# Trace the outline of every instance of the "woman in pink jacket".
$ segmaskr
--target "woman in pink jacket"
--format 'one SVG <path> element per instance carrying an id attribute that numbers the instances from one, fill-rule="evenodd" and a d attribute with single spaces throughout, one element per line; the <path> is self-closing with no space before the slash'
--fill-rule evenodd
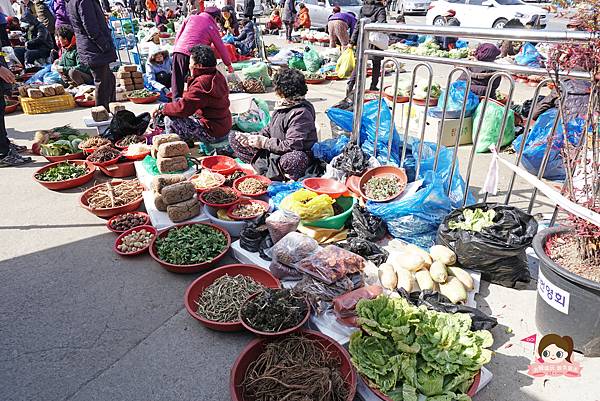
<path id="1" fill-rule="evenodd" d="M 213 45 L 216 50 L 216 57 L 221 59 L 228 68 L 230 72 L 233 72 L 229 53 L 221 38 L 219 28 L 216 21 L 221 17 L 221 11 L 216 7 L 208 7 L 205 11 L 197 15 L 191 15 L 184 20 L 183 24 L 176 37 L 174 49 L 172 58 L 173 66 L 171 85 L 171 90 L 173 94 L 173 99 L 181 98 L 183 94 L 184 84 L 189 71 L 190 53 L 191 48 L 197 45 L 205 45 L 209 46 Z"/>

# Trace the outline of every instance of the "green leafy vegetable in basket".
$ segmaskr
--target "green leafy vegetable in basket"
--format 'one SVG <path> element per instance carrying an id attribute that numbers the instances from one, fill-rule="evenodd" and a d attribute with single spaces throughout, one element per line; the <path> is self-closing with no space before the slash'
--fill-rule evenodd
<path id="1" fill-rule="evenodd" d="M 157 94 L 146 89 L 139 89 L 141 90 L 136 90 L 132 91 L 129 95 L 129 98 L 145 98 L 152 97 L 156 95 Z"/>
<path id="2" fill-rule="evenodd" d="M 213 259 L 221 253 L 227 247 L 227 239 L 223 233 L 213 227 L 201 224 L 195 224 L 171 229 L 165 237 L 157 238 L 156 245 L 158 256 L 163 261 L 176 265 L 184 265 L 197 264 L 209 261 Z"/>
<path id="3" fill-rule="evenodd" d="M 349 349 L 353 362 L 359 373 L 369 381 L 372 386 L 376 387 L 395 401 L 417 401 L 420 393 L 426 396 L 428 401 L 471 401 L 466 393 L 472 384 L 474 378 L 484 364 L 490 362 L 492 353 L 488 348 L 494 343 L 491 333 L 487 331 L 470 331 L 471 319 L 467 314 L 460 313 L 452 314 L 428 310 L 425 306 L 415 307 L 403 298 L 389 298 L 383 294 L 373 300 L 360 300 L 356 308 L 358 322 L 362 330 L 353 333 L 350 339 Z"/>
<path id="4" fill-rule="evenodd" d="M 41 181 L 50 182 L 55 182 L 67 180 L 77 178 L 82 176 L 88 173 L 88 170 L 86 166 L 67 162 L 64 162 L 50 168 L 42 173 L 36 174 L 35 178 Z"/>
<path id="5" fill-rule="evenodd" d="M 461 229 L 470 231 L 479 232 L 484 228 L 494 225 L 494 220 L 496 213 L 492 208 L 487 211 L 483 211 L 480 207 L 475 209 L 467 209 L 463 210 L 464 221 L 449 221 L 448 226 L 451 230 L 457 230 Z"/>

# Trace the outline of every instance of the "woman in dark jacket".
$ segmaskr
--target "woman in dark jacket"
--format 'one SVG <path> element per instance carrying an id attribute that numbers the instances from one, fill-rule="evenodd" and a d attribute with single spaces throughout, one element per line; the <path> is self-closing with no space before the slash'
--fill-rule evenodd
<path id="1" fill-rule="evenodd" d="M 53 39 L 49 32 L 41 22 L 37 20 L 35 16 L 27 12 L 21 21 L 21 26 L 24 27 L 26 40 L 25 48 L 15 48 L 15 54 L 22 64 L 31 65 L 38 59 L 45 59 L 49 56 L 54 44 Z"/>
<path id="2" fill-rule="evenodd" d="M 364 4 L 361 9 L 358 20 L 359 21 L 364 18 L 369 18 L 369 22 L 374 23 L 383 23 L 387 22 L 387 12 L 386 7 L 381 0 L 365 0 Z M 372 74 L 370 90 L 378 90 L 378 86 L 380 81 L 381 69 L 381 63 L 384 57 L 374 56 L 370 56 L 372 63 Z M 356 80 L 356 76 L 357 72 L 355 68 L 347 85 L 347 97 L 353 92 Z M 350 40 L 350 45 L 356 46 L 358 39 L 360 26 L 357 22 L 356 28 L 353 33 Z M 373 50 L 376 46 L 370 45 Z"/>
<path id="3" fill-rule="evenodd" d="M 491 78 L 497 71 L 493 69 L 485 67 L 467 67 L 471 74 L 471 84 L 470 91 L 479 96 L 486 96 L 487 88 Z M 487 62 L 494 62 L 500 53 L 500 50 L 495 45 L 488 43 L 482 43 L 477 48 L 475 52 L 475 56 L 478 61 Z M 490 98 L 495 99 L 496 97 L 496 91 L 500 84 L 501 78 L 496 78 L 492 84 Z M 458 80 L 466 80 L 467 78 L 463 72 Z"/>
<path id="4" fill-rule="evenodd" d="M 109 103 L 116 101 L 116 79 L 108 65 L 117 59 L 116 52 L 103 10 L 97 0 L 66 0 L 67 10 L 75 33 L 78 52 L 79 57 L 82 63 L 90 67 L 96 88 L 96 106 L 103 106 L 109 111 Z"/>
<path id="5" fill-rule="evenodd" d="M 281 180 L 287 178 L 296 180 L 304 176 L 314 160 L 312 152 L 312 147 L 318 140 L 315 122 L 315 110 L 312 104 L 305 99 L 307 88 L 304 75 L 300 71 L 293 69 L 283 69 L 275 75 L 273 80 L 276 95 L 282 98 L 276 105 L 270 123 L 258 134 L 233 133 L 229 135 L 230 144 L 236 156 L 246 163 L 251 162 L 253 166 L 259 173 L 273 179 Z"/>
<path id="6" fill-rule="evenodd" d="M 234 8 L 230 5 L 226 5 L 221 9 L 222 17 L 222 21 L 220 22 L 221 28 L 223 32 L 237 36 L 239 35 L 239 23 L 236 16 Z"/>
<path id="7" fill-rule="evenodd" d="M 239 36 L 234 37 L 234 44 L 239 51 L 241 55 L 245 56 L 253 54 L 254 49 L 256 49 L 255 24 L 251 20 L 245 19 L 242 22 L 242 30 Z"/>
<path id="8" fill-rule="evenodd" d="M 165 128 L 167 133 L 177 134 L 189 144 L 199 141 L 207 143 L 214 143 L 222 141 L 230 132 L 232 125 L 232 118 L 230 110 L 229 91 L 226 79 L 216 68 L 216 56 L 210 47 L 205 45 L 196 45 L 191 50 L 189 67 L 191 76 L 187 90 L 183 93 L 183 97 L 158 109 L 155 113 L 165 115 Z"/>

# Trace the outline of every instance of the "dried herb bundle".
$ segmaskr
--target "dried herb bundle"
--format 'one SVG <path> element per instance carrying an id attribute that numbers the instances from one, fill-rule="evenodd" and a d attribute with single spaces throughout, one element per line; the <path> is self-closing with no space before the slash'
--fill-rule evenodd
<path id="1" fill-rule="evenodd" d="M 265 332 L 277 332 L 288 329 L 297 325 L 303 320 L 307 313 L 307 308 L 304 296 L 293 293 L 288 289 L 267 289 L 261 293 L 244 305 L 241 311 L 242 318 L 246 324 L 257 330 Z"/>
<path id="2" fill-rule="evenodd" d="M 215 280 L 210 286 L 206 287 L 196 302 L 198 315 L 212 321 L 221 322 L 234 322 L 239 320 L 239 311 L 242 304 L 249 296 L 264 289 L 264 287 L 253 279 L 243 275 L 239 274 L 235 276 L 224 275 Z"/>
<path id="3" fill-rule="evenodd" d="M 244 398 L 257 401 L 271 401 L 275 400 L 298 401 L 314 400 L 325 401 L 345 401 L 348 396 L 348 389 L 340 371 L 341 361 L 335 353 L 323 348 L 319 342 L 300 335 L 291 335 L 279 340 L 267 344 L 262 354 L 250 364 L 242 385 Z"/>

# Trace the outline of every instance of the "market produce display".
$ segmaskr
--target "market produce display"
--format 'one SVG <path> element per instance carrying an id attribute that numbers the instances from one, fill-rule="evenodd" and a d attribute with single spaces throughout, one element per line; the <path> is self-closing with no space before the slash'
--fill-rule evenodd
<path id="1" fill-rule="evenodd" d="M 346 382 L 347 378 L 343 376 L 340 369 L 341 365 L 340 357 L 332 350 L 324 348 L 319 342 L 301 335 L 290 335 L 283 338 L 266 344 L 264 349 L 250 365 L 247 370 L 242 384 L 244 400 L 265 401 L 281 400 L 298 401 L 315 400 L 326 401 L 347 401 L 349 392 Z"/>
<path id="2" fill-rule="evenodd" d="M 298 269 L 305 273 L 309 274 L 326 283 L 331 284 L 341 279 L 349 274 L 362 272 L 365 266 L 365 262 L 364 258 L 335 245 L 330 245 L 318 251 L 312 255 L 304 259 L 299 262 Z"/>
<path id="3" fill-rule="evenodd" d="M 365 188 L 365 194 L 370 198 L 377 200 L 381 200 L 390 198 L 391 196 L 398 195 L 401 191 L 400 181 L 397 177 L 393 176 L 387 176 L 377 177 L 377 176 L 372 178 L 366 183 Z"/>
<path id="4" fill-rule="evenodd" d="M 135 99 L 142 98 L 147 98 L 156 96 L 156 93 L 150 91 L 146 89 L 138 89 L 140 90 L 135 90 L 130 93 L 128 97 L 131 98 L 137 98 Z"/>
<path id="5" fill-rule="evenodd" d="M 207 169 L 203 169 L 200 174 L 192 176 L 190 180 L 194 185 L 196 189 L 202 191 L 220 186 L 224 183 L 224 178 L 221 174 L 212 172 Z"/>
<path id="6" fill-rule="evenodd" d="M 204 202 L 211 204 L 220 205 L 230 204 L 234 202 L 240 198 L 240 194 L 231 188 L 221 187 L 211 189 L 207 190 L 202 193 L 201 198 Z"/>
<path id="7" fill-rule="evenodd" d="M 235 276 L 231 276 L 227 274 L 218 278 L 209 286 L 204 289 L 196 302 L 197 308 L 196 312 L 201 316 L 209 320 L 219 322 L 234 322 L 239 320 L 240 307 L 250 296 L 265 289 L 266 288 L 250 277 L 239 274 Z"/>
<path id="8" fill-rule="evenodd" d="M 225 235 L 217 229 L 208 225 L 202 224 L 193 224 L 180 227 L 175 227 L 169 230 L 166 236 L 157 238 L 156 243 L 157 254 L 160 259 L 165 262 L 176 265 L 189 265 L 202 263 L 210 261 L 223 252 L 227 248 L 228 241 Z"/>
<path id="9" fill-rule="evenodd" d="M 55 182 L 73 179 L 83 176 L 89 172 L 86 166 L 67 162 L 64 162 L 50 168 L 42 173 L 35 175 L 35 178 L 41 181 L 51 182 Z"/>
<path id="10" fill-rule="evenodd" d="M 241 306 L 240 315 L 243 323 L 258 331 L 268 333 L 274 333 L 283 331 L 299 325 L 306 317 L 309 310 L 304 296 L 294 293 L 289 289 L 266 289 L 259 293 L 254 297 L 249 299 Z"/>
<path id="11" fill-rule="evenodd" d="M 237 184 L 237 188 L 242 194 L 247 195 L 254 195 L 262 193 L 267 190 L 268 184 L 256 178 L 249 177 Z"/>
<path id="12" fill-rule="evenodd" d="M 114 217 L 109 223 L 111 228 L 117 231 L 123 232 L 135 227 L 147 224 L 147 217 L 138 213 L 126 213 Z"/>
<path id="13" fill-rule="evenodd" d="M 491 208 L 486 211 L 477 207 L 476 209 L 467 209 L 463 210 L 464 221 L 448 221 L 448 227 L 452 230 L 457 230 L 459 229 L 477 232 L 481 232 L 482 229 L 494 225 L 494 219 L 497 213 Z"/>
<path id="14" fill-rule="evenodd" d="M 128 135 L 116 142 L 116 146 L 121 147 L 128 147 L 129 145 L 138 144 L 145 144 L 146 140 L 144 136 L 136 135 Z"/>
<path id="15" fill-rule="evenodd" d="M 306 221 L 312 221 L 326 218 L 334 215 L 333 205 L 335 202 L 330 196 L 323 194 L 319 195 L 316 193 L 302 188 L 285 197 L 281 202 L 279 206 L 280 209 L 293 212 L 300 216 L 301 220 Z"/>
<path id="16" fill-rule="evenodd" d="M 98 187 L 89 193 L 87 198 L 87 202 L 90 208 L 95 209 L 100 209 L 113 208 L 126 205 L 141 198 L 143 189 L 138 180 L 134 179 L 135 180 L 121 181 L 114 183 L 108 182 Z"/>
<path id="17" fill-rule="evenodd" d="M 392 44 L 389 48 L 400 53 L 413 54 L 423 56 L 458 59 L 467 58 L 469 55 L 469 51 L 468 47 L 452 49 L 449 51 L 441 50 L 439 45 L 434 41 L 428 41 L 421 43 L 417 46 L 409 46 L 402 43 Z"/>
<path id="18" fill-rule="evenodd" d="M 241 170 L 236 170 L 236 171 L 230 174 L 225 177 L 224 185 L 228 186 L 232 186 L 235 180 L 236 180 L 247 175 L 248 174 Z"/>
<path id="19" fill-rule="evenodd" d="M 79 149 L 85 150 L 90 149 L 92 149 L 107 145 L 111 145 L 111 141 L 105 138 L 104 138 L 96 136 L 95 137 L 91 137 L 85 140 L 79 144 Z"/>
<path id="20" fill-rule="evenodd" d="M 232 206 L 228 214 L 231 217 L 235 219 L 238 218 L 242 219 L 253 218 L 259 216 L 267 211 L 267 206 L 263 203 L 248 201 L 244 201 Z"/>
<path id="21" fill-rule="evenodd" d="M 87 134 L 82 133 L 77 130 L 72 128 L 68 125 L 65 126 L 57 127 L 47 131 L 37 131 L 34 138 L 34 143 L 32 146 L 32 152 L 45 156 L 60 156 L 78 153 L 80 152 L 80 143 L 88 138 Z"/>
<path id="22" fill-rule="evenodd" d="M 97 148 L 88 156 L 87 160 L 94 163 L 102 163 L 107 162 L 113 160 L 121 155 L 121 152 L 110 145 L 105 145 Z"/>
<path id="23" fill-rule="evenodd" d="M 134 143 L 130 145 L 128 145 L 127 149 L 123 154 L 127 157 L 133 157 L 142 155 L 146 155 L 150 153 L 150 146 L 145 144 L 146 143 Z"/>
<path id="24" fill-rule="evenodd" d="M 128 234 L 122 237 L 121 243 L 117 247 L 118 250 L 124 253 L 132 253 L 137 252 L 149 246 L 151 242 L 154 237 L 154 233 L 142 228 L 135 232 L 135 230 Z"/>
<path id="25" fill-rule="evenodd" d="M 425 100 L 429 91 L 430 93 L 430 98 L 435 99 L 439 98 L 441 94 L 441 86 L 436 83 L 432 83 L 431 88 L 429 88 L 429 82 L 426 80 L 420 80 L 415 86 L 413 98 L 421 100 Z"/>
<path id="26" fill-rule="evenodd" d="M 381 294 L 377 299 L 359 301 L 356 307 L 358 322 L 362 330 L 355 332 L 351 335 L 349 349 L 353 363 L 359 372 L 370 384 L 395 401 L 416 401 L 419 394 L 427 396 L 429 400 L 460 401 L 471 401 L 470 397 L 466 394 L 479 370 L 491 360 L 492 351 L 488 349 L 494 342 L 491 333 L 485 330 L 471 331 L 471 319 L 468 315 L 460 313 L 452 314 L 428 310 L 424 307 L 417 308 L 402 298 L 391 298 Z"/>

